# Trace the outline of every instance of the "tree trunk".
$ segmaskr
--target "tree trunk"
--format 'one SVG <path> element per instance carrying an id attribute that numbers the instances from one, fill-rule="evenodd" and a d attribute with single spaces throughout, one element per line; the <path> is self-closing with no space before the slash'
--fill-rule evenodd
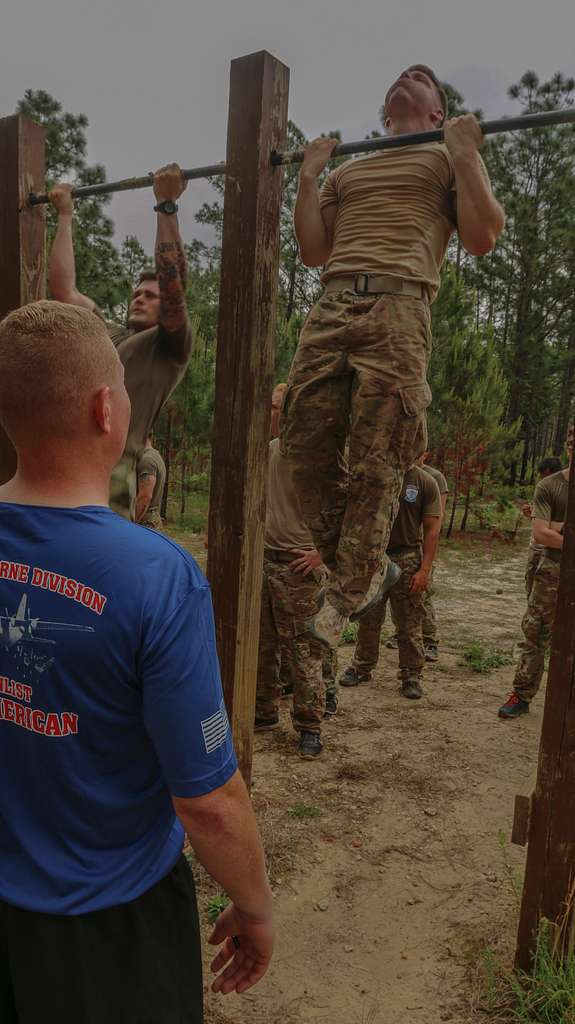
<path id="1" fill-rule="evenodd" d="M 289 283 L 285 317 L 288 322 L 293 314 L 295 299 L 295 290 L 297 271 L 297 264 L 294 258 L 289 274 Z"/>
<path id="2" fill-rule="evenodd" d="M 180 493 L 180 516 L 183 517 L 186 510 L 186 478 L 187 460 L 185 455 L 182 451 L 182 465 L 181 470 Z"/>
<path id="3" fill-rule="evenodd" d="M 460 527 L 461 532 L 464 532 L 466 530 L 468 515 L 470 506 L 471 486 L 470 482 L 467 487 L 464 511 Z"/>
<path id="4" fill-rule="evenodd" d="M 572 410 L 575 385 L 575 324 L 574 322 L 568 341 L 562 378 L 557 417 L 556 429 L 553 444 L 553 454 L 560 457 L 563 453 L 569 423 L 572 418 Z"/>
<path id="5" fill-rule="evenodd" d="M 446 538 L 449 539 L 453 530 L 454 525 L 455 517 L 458 501 L 458 489 L 457 482 L 454 486 L 454 490 L 450 520 L 446 534 Z"/>

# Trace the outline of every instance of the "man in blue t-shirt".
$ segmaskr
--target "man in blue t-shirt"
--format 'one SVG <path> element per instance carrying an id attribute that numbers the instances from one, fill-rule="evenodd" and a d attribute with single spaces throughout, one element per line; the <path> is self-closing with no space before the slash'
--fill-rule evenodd
<path id="1" fill-rule="evenodd" d="M 0 325 L 0 418 L 18 453 L 18 473 L 0 489 L 0 922 L 0 1021 L 5 1024 L 199 1024 L 203 1018 L 199 931 L 192 877 L 182 851 L 185 830 L 200 861 L 232 900 L 219 919 L 209 942 L 223 944 L 213 963 L 215 992 L 246 991 L 265 974 L 272 952 L 271 896 L 257 827 L 235 757 L 220 683 L 208 584 L 189 555 L 164 535 L 134 526 L 107 507 L 110 472 L 122 452 L 131 414 L 121 364 L 102 322 L 90 311 L 58 303 L 40 301 L 13 312 Z"/>

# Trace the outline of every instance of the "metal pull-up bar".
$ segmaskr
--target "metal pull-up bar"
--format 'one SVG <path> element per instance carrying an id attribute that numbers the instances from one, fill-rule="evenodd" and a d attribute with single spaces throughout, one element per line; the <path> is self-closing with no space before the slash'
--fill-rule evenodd
<path id="1" fill-rule="evenodd" d="M 334 148 L 330 159 L 345 155 L 444 141 L 443 129 L 436 129 L 425 132 L 391 135 L 340 144 Z M 480 123 L 483 134 L 488 135 L 571 123 L 575 123 L 575 109 L 570 108 L 494 120 Z M 74 198 L 83 198 L 151 187 L 153 183 L 153 173 L 142 177 L 127 178 L 116 182 L 108 182 L 74 188 L 72 194 Z M 226 163 L 222 162 L 217 164 L 182 170 L 184 180 L 202 179 L 224 175 L 226 171 Z M 274 167 L 303 162 L 304 149 L 285 153 L 271 152 L 271 162 Z M 49 203 L 48 193 L 40 194 L 30 193 L 28 201 L 31 206 Z"/>
<path id="2" fill-rule="evenodd" d="M 385 136 L 337 145 L 332 152 L 331 159 L 341 156 L 435 142 L 442 142 L 444 138 L 443 128 L 423 132 Z M 575 109 L 565 109 L 494 120 L 480 123 L 483 134 L 485 135 L 564 124 L 575 121 Z M 271 159 L 273 165 L 278 166 L 302 162 L 305 154 L 304 149 L 286 153 L 273 153 Z"/>

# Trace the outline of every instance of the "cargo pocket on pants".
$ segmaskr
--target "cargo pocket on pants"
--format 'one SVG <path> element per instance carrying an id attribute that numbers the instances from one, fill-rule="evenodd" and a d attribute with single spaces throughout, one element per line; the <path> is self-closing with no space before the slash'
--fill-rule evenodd
<path id="1" fill-rule="evenodd" d="M 406 386 L 400 389 L 399 392 L 404 412 L 408 416 L 415 416 L 424 411 L 430 405 L 432 398 L 432 394 L 428 383 L 426 382 Z"/>

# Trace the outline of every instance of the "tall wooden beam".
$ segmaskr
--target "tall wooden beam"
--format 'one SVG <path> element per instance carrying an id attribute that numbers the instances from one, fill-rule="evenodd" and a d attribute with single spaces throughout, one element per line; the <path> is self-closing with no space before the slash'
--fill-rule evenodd
<path id="1" fill-rule="evenodd" d="M 209 525 L 208 575 L 212 587 L 218 651 L 226 702 L 232 726 L 240 767 L 248 786 L 251 778 L 265 509 L 265 483 L 274 361 L 275 312 L 279 263 L 279 238 L 281 203 L 281 169 L 271 167 L 270 152 L 283 147 L 286 138 L 289 79 L 289 69 L 265 51 L 232 61 L 231 68 L 218 338 Z"/>
<path id="2" fill-rule="evenodd" d="M 564 542 L 541 736 L 536 787 L 531 800 L 528 829 L 528 851 L 515 965 L 526 971 L 531 968 L 538 926 L 542 916 L 554 924 L 563 918 L 575 879 L 575 470 L 571 472 L 567 516 L 564 531 Z M 565 940 L 573 931 L 573 913 L 566 921 Z M 566 940 L 563 946 L 566 952 L 569 944 Z"/>
<path id="3" fill-rule="evenodd" d="M 19 115 L 0 119 L 0 252 L 2 256 L 2 269 L 0 275 L 0 319 L 12 310 L 28 302 L 42 298 L 45 294 L 45 238 L 44 215 L 42 208 L 31 208 L 26 204 L 29 191 L 44 190 L 44 128 Z M 0 485 L 12 477 L 16 464 L 15 452 L 0 426 Z"/>

